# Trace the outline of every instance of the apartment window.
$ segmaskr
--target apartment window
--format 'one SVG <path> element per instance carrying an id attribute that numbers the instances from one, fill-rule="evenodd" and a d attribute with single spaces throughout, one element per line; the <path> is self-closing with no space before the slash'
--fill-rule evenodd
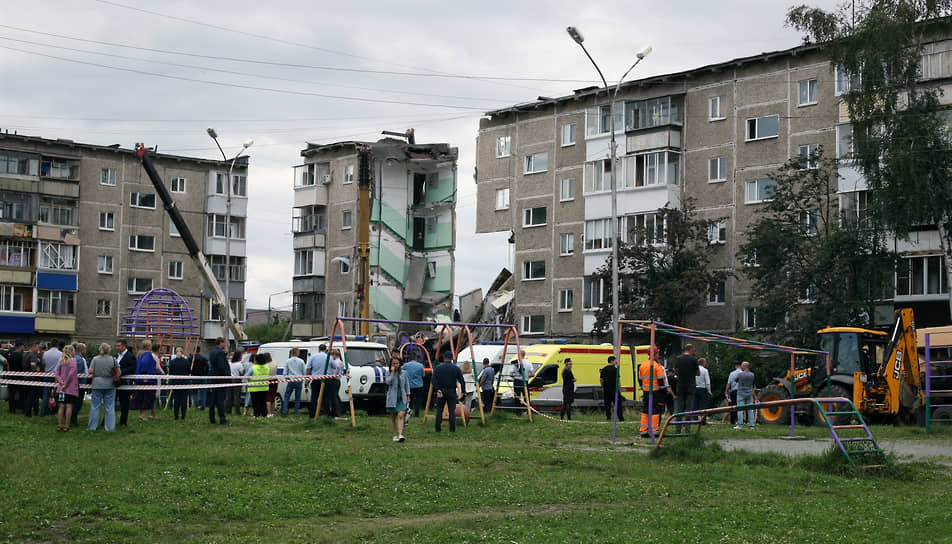
<path id="1" fill-rule="evenodd" d="M 101 171 L 100 184 L 108 186 L 116 186 L 117 173 L 116 169 L 112 168 L 102 168 Z"/>
<path id="2" fill-rule="evenodd" d="M 814 169 L 818 168 L 818 162 L 819 144 L 808 144 L 799 146 L 798 151 L 799 164 L 801 169 Z"/>
<path id="3" fill-rule="evenodd" d="M 848 123 L 836 125 L 836 157 L 839 159 L 851 159 L 854 152 L 854 148 L 852 124 Z"/>
<path id="4" fill-rule="evenodd" d="M 567 178 L 560 181 L 560 201 L 570 201 L 575 199 L 575 189 L 576 183 L 574 178 Z"/>
<path id="5" fill-rule="evenodd" d="M 112 307 L 111 300 L 107 299 L 97 299 L 96 316 L 99 317 L 108 317 L 112 315 Z"/>
<path id="6" fill-rule="evenodd" d="M 20 268 L 32 268 L 34 265 L 33 253 L 36 246 L 34 242 L 30 242 L 7 240 L 0 240 L 0 266 L 4 266 Z"/>
<path id="7" fill-rule="evenodd" d="M 127 290 L 129 294 L 143 294 L 149 291 L 153 288 L 153 281 L 151 278 L 129 277 L 127 280 Z"/>
<path id="8" fill-rule="evenodd" d="M 562 125 L 561 130 L 561 143 L 562 147 L 574 145 L 576 142 L 576 123 L 567 123 Z"/>
<path id="9" fill-rule="evenodd" d="M 808 236 L 816 235 L 818 231 L 818 214 L 817 210 L 808 210 L 806 211 L 801 211 L 799 215 L 800 226 L 800 230 L 803 235 Z"/>
<path id="10" fill-rule="evenodd" d="M 151 209 L 155 209 L 156 205 L 155 197 L 155 193 L 148 193 L 132 192 L 130 195 L 130 205 L 133 207 Z"/>
<path id="11" fill-rule="evenodd" d="M 546 266 L 544 260 L 537 260 L 533 261 L 524 261 L 523 272 L 523 280 L 541 280 L 545 278 Z"/>
<path id="12" fill-rule="evenodd" d="M 717 95 L 709 98 L 709 121 L 714 121 L 726 119 L 727 95 Z"/>
<path id="13" fill-rule="evenodd" d="M 585 277 L 583 280 L 583 307 L 586 309 L 593 309 L 600 308 L 608 297 L 607 282 L 602 278 Z"/>
<path id="14" fill-rule="evenodd" d="M 344 275 L 349 274 L 351 268 L 349 259 L 341 259 L 339 262 L 339 270 L 340 274 Z"/>
<path id="15" fill-rule="evenodd" d="M 708 298 L 708 305 L 715 305 L 724 304 L 726 299 L 726 290 L 725 281 L 719 280 L 711 283 L 709 287 Z"/>
<path id="16" fill-rule="evenodd" d="M 355 165 L 351 164 L 344 167 L 344 176 L 343 183 L 347 184 L 349 183 L 353 183 L 354 179 L 354 166 Z"/>
<path id="17" fill-rule="evenodd" d="M 758 180 L 746 181 L 746 188 L 745 203 L 756 203 L 768 201 L 772 199 L 775 192 L 777 184 L 776 180 L 770 179 L 762 179 Z"/>
<path id="18" fill-rule="evenodd" d="M 221 195 L 226 194 L 227 188 L 227 173 L 216 173 L 215 189 L 215 193 Z"/>
<path id="19" fill-rule="evenodd" d="M 947 294 L 948 288 L 944 265 L 944 258 L 940 255 L 905 257 L 900 259 L 896 272 L 896 296 L 934 295 Z"/>
<path id="20" fill-rule="evenodd" d="M 757 328 L 756 317 L 756 308 L 748 307 L 743 308 L 743 323 L 742 325 L 745 330 L 749 330 Z"/>
<path id="21" fill-rule="evenodd" d="M 743 258 L 743 266 L 748 267 L 758 267 L 759 265 L 757 255 L 757 251 L 755 247 L 746 253 Z"/>
<path id="22" fill-rule="evenodd" d="M 32 305 L 33 297 L 32 287 L 7 285 L 0 285 L 0 311 L 11 312 L 31 312 L 33 309 Z"/>
<path id="23" fill-rule="evenodd" d="M 589 250 L 594 250 L 611 248 L 613 239 L 612 222 L 610 218 L 605 219 L 585 220 L 584 249 Z"/>
<path id="24" fill-rule="evenodd" d="M 226 220 L 227 216 L 219 214 L 208 214 L 208 232 L 212 237 L 221 238 L 229 237 L 233 239 L 245 239 L 245 218 L 241 217 L 231 216 L 230 228 Z"/>
<path id="25" fill-rule="evenodd" d="M 818 88 L 817 79 L 802 80 L 798 82 L 799 88 L 799 94 L 798 105 L 801 106 L 813 105 L 818 103 Z"/>
<path id="26" fill-rule="evenodd" d="M 246 175 L 232 175 L 232 195 L 237 196 L 246 196 L 247 192 L 246 183 Z"/>
<path id="27" fill-rule="evenodd" d="M 840 194 L 839 206 L 841 218 L 844 222 L 849 221 L 853 221 L 857 222 L 861 225 L 868 225 L 867 204 L 867 200 L 868 194 L 866 190 L 862 190 Z"/>
<path id="28" fill-rule="evenodd" d="M 561 233 L 560 236 L 560 255 L 565 256 L 574 254 L 574 233 Z"/>
<path id="29" fill-rule="evenodd" d="M 38 176 L 39 172 L 39 156 L 25 153 L 7 150 L 0 150 L 0 173 L 5 174 L 32 176 Z"/>
<path id="30" fill-rule="evenodd" d="M 37 290 L 37 312 L 40 313 L 62 315 L 75 315 L 75 293 L 67 291 L 49 290 Z"/>
<path id="31" fill-rule="evenodd" d="M 528 208 L 524 208 L 524 218 L 523 227 L 529 227 L 542 226 L 546 224 L 547 218 L 547 209 L 544 205 L 540 207 Z"/>
<path id="32" fill-rule="evenodd" d="M 99 230 L 110 231 L 114 231 L 115 227 L 115 216 L 114 212 L 100 212 L 99 217 Z"/>
<path id="33" fill-rule="evenodd" d="M 72 181 L 79 181 L 80 160 L 74 159 L 42 158 L 40 164 L 40 176 L 48 178 Z"/>
<path id="34" fill-rule="evenodd" d="M 504 210 L 509 209 L 510 205 L 510 190 L 507 186 L 507 188 L 503 188 L 495 190 L 495 210 Z"/>
<path id="35" fill-rule="evenodd" d="M 499 158 L 509 157 L 511 154 L 511 136 L 501 136 L 496 138 L 496 157 Z"/>
<path id="36" fill-rule="evenodd" d="M 680 153 L 663 152 L 653 152 L 623 157 L 620 161 L 617 177 L 620 189 L 625 189 L 668 184 L 676 185 L 679 181 L 679 175 Z M 611 187 L 607 185 L 606 190 Z"/>
<path id="37" fill-rule="evenodd" d="M 746 140 L 750 141 L 777 137 L 779 132 L 779 115 L 769 115 L 760 117 L 747 119 Z"/>
<path id="38" fill-rule="evenodd" d="M 585 191 L 590 193 L 610 191 L 612 184 L 612 161 L 607 159 L 591 162 L 586 165 L 586 184 Z"/>
<path id="39" fill-rule="evenodd" d="M 39 242 L 39 267 L 52 270 L 76 270 L 78 267 L 78 250 L 77 246 L 55 243 Z"/>
<path id="40" fill-rule="evenodd" d="M 348 303 L 345 299 L 338 302 L 338 316 L 343 317 L 348 316 Z"/>
<path id="41" fill-rule="evenodd" d="M 849 91 L 854 88 L 857 88 L 860 84 L 860 77 L 850 75 L 842 66 L 835 66 L 835 94 L 838 96 Z"/>
<path id="42" fill-rule="evenodd" d="M 72 226 L 76 225 L 77 215 L 77 210 L 74 201 L 66 200 L 46 199 L 42 199 L 39 204 L 38 212 L 38 222 L 48 224 L 62 226 Z"/>
<path id="43" fill-rule="evenodd" d="M 170 220 L 169 223 L 169 233 L 170 237 L 181 237 L 181 234 L 174 222 Z"/>
<path id="44" fill-rule="evenodd" d="M 708 182 L 722 182 L 727 180 L 727 168 L 726 163 L 727 159 L 726 156 L 717 156 L 709 159 L 709 175 Z"/>
<path id="45" fill-rule="evenodd" d="M 341 229 L 344 230 L 352 228 L 352 210 L 343 210 L 341 218 Z"/>
<path id="46" fill-rule="evenodd" d="M 293 302 L 293 318 L 297 321 L 301 321 L 322 320 L 324 316 L 324 295 L 321 293 L 309 293 L 307 294 L 300 294 L 294 295 Z"/>
<path id="47" fill-rule="evenodd" d="M 155 246 L 154 236 L 150 235 L 142 235 L 134 234 L 129 237 L 129 250 L 139 251 L 154 252 Z"/>
<path id="48" fill-rule="evenodd" d="M 213 274 L 218 281 L 225 281 L 226 268 L 230 271 L 230 281 L 244 281 L 245 277 L 244 257 L 231 256 L 230 266 L 226 267 L 226 260 L 225 255 L 209 255 L 208 258 Z"/>
<path id="49" fill-rule="evenodd" d="M 295 233 L 306 233 L 315 232 L 321 234 L 326 233 L 326 216 L 324 207 L 320 206 L 305 206 L 294 208 L 292 214 L 292 231 Z"/>
<path id="50" fill-rule="evenodd" d="M 710 222 L 708 225 L 708 239 L 710 244 L 726 244 L 726 219 L 720 219 Z"/>
<path id="51" fill-rule="evenodd" d="M 677 104 L 672 104 L 669 96 L 625 103 L 625 126 L 627 130 L 637 130 L 676 123 L 680 122 L 679 111 Z"/>
<path id="52" fill-rule="evenodd" d="M 4 192 L 0 191 L 0 219 L 8 220 L 21 221 L 31 220 L 31 212 L 36 203 L 29 194 L 16 192 Z"/>
<path id="53" fill-rule="evenodd" d="M 180 280 L 184 278 L 183 271 L 183 261 L 168 261 L 168 278 L 171 279 Z"/>
<path id="54" fill-rule="evenodd" d="M 797 301 L 801 304 L 811 304 L 816 302 L 818 294 L 818 288 L 814 285 L 811 284 L 804 288 L 800 293 Z"/>
<path id="55" fill-rule="evenodd" d="M 113 268 L 114 260 L 113 256 L 103 255 L 98 255 L 97 258 L 97 272 L 101 274 L 113 274 Z"/>
<path id="56" fill-rule="evenodd" d="M 548 167 L 548 152 L 540 152 L 526 155 L 525 160 L 525 174 L 545 172 Z"/>
<path id="57" fill-rule="evenodd" d="M 522 319 L 522 334 L 541 334 L 545 332 L 545 316 L 540 314 L 541 315 L 524 315 Z"/>
<path id="58" fill-rule="evenodd" d="M 314 252 L 310 250 L 295 251 L 294 274 L 296 276 L 301 276 L 312 275 L 314 272 Z"/>
<path id="59" fill-rule="evenodd" d="M 574 299 L 574 293 L 572 289 L 559 289 L 559 312 L 570 311 L 573 309 Z"/>
<path id="60" fill-rule="evenodd" d="M 206 320 L 211 321 L 224 321 L 225 317 L 222 305 L 217 304 L 213 304 L 211 300 L 205 299 L 205 306 Z M 237 322 L 244 322 L 244 301 L 240 299 L 230 299 L 230 316 Z"/>
<path id="61" fill-rule="evenodd" d="M 656 245 L 665 243 L 665 224 L 663 219 L 658 213 L 644 213 L 638 214 L 628 215 L 622 218 L 622 228 L 621 233 L 624 241 L 629 244 L 634 245 Z"/>
<path id="62" fill-rule="evenodd" d="M 616 130 L 621 129 L 624 125 L 624 104 L 620 102 L 614 104 L 614 108 L 604 105 L 586 110 L 586 134 L 588 137 L 597 136 L 601 134 L 606 134 L 610 132 L 614 114 L 614 122 Z"/>
<path id="63" fill-rule="evenodd" d="M 294 166 L 294 188 L 309 186 L 313 186 L 315 183 L 315 164 L 305 164 L 305 165 Z M 218 187 L 223 188 L 223 181 L 216 182 L 216 192 L 221 193 Z"/>

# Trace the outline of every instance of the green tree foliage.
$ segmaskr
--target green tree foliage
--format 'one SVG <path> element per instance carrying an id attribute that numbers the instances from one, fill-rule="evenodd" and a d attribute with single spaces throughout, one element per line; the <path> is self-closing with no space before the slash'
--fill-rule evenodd
<path id="1" fill-rule="evenodd" d="M 276 313 L 270 323 L 264 323 L 245 328 L 246 334 L 251 341 L 262 343 L 280 341 L 284 341 L 289 330 L 289 321 L 282 318 Z"/>
<path id="2" fill-rule="evenodd" d="M 776 328 L 775 340 L 806 346 L 815 344 L 815 331 L 828 325 L 869 325 L 876 303 L 889 289 L 895 260 L 885 245 L 882 233 L 854 213 L 840 215 L 837 197 L 838 178 L 836 161 L 824 157 L 822 148 L 809 159 L 794 158 L 772 177 L 778 183 L 772 199 L 762 205 L 747 231 L 747 241 L 740 246 L 740 258 L 745 261 L 744 274 L 752 280 L 752 293 L 757 303 L 757 326 Z"/>
<path id="3" fill-rule="evenodd" d="M 952 264 L 952 145 L 946 117 L 939 100 L 941 92 L 937 85 L 923 84 L 923 56 L 927 44 L 935 38 L 949 36 L 952 0 L 872 0 L 856 3 L 854 11 L 849 4 L 833 13 L 801 5 L 788 10 L 787 23 L 806 34 L 807 38 L 823 45 L 831 58 L 851 79 L 849 90 L 843 96 L 853 123 L 853 155 L 869 186 L 869 210 L 874 219 L 902 237 L 917 225 L 936 224 L 940 232 L 948 275 Z"/>
<path id="4" fill-rule="evenodd" d="M 709 222 L 696 217 L 692 199 L 685 199 L 680 209 L 665 207 L 657 210 L 657 225 L 663 225 L 663 231 L 659 228 L 646 230 L 642 227 L 629 229 L 628 240 L 635 243 L 620 243 L 619 248 L 619 276 L 622 286 L 619 296 L 619 313 L 628 319 L 652 319 L 674 324 L 683 324 L 686 317 L 699 309 L 712 283 L 725 278 L 726 272 L 709 270 L 708 265 L 714 247 L 707 240 Z M 596 313 L 595 332 L 608 329 L 612 319 L 611 298 L 611 258 L 593 274 L 593 279 L 603 279 L 606 287 L 603 304 Z"/>

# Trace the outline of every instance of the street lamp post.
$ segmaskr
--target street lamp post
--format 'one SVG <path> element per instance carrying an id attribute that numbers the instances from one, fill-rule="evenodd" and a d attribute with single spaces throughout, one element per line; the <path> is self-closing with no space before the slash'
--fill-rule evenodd
<path id="1" fill-rule="evenodd" d="M 612 242 L 611 255 L 612 263 L 611 270 L 612 304 L 612 332 L 613 354 L 616 360 L 620 365 L 620 335 L 618 294 L 620 286 L 619 281 L 618 248 L 619 242 L 617 208 L 617 178 L 618 174 L 615 117 L 615 104 L 620 86 L 625 78 L 653 49 L 650 45 L 644 47 L 636 53 L 636 60 L 621 77 L 615 85 L 612 92 L 602 72 L 597 64 L 584 46 L 584 38 L 578 29 L 570 25 L 566 30 L 569 35 L 581 48 L 596 70 L 602 81 L 607 95 L 610 96 L 609 108 L 610 122 L 610 156 L 612 169 L 611 188 L 611 212 Z M 616 399 L 615 410 L 617 415 L 618 404 Z"/>
<path id="2" fill-rule="evenodd" d="M 231 263 L 230 264 L 232 231 L 231 220 L 232 194 L 232 173 L 237 160 L 247 149 L 253 145 L 254 140 L 248 140 L 243 143 L 243 148 L 231 159 L 228 171 L 226 183 L 226 207 L 225 230 L 226 236 L 225 291 L 225 296 L 224 307 L 225 315 L 224 323 L 226 346 L 230 346 L 230 329 L 229 324 L 231 320 L 230 303 L 231 298 L 230 289 Z M 218 140 L 218 135 L 214 128 L 208 128 L 207 133 L 215 142 L 223 157 L 224 161 L 229 161 Z"/>

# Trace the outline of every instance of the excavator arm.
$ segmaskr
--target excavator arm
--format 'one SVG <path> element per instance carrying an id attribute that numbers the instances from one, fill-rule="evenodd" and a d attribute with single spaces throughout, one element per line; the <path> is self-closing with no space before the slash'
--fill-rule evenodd
<path id="1" fill-rule="evenodd" d="M 229 303 L 211 269 L 205 256 L 201 251 L 170 194 L 155 168 L 147 149 L 142 143 L 137 143 L 135 147 L 136 153 L 162 202 L 163 206 L 179 233 L 186 247 L 189 254 L 212 293 L 213 300 L 223 308 Z M 225 312 L 227 316 L 227 325 L 237 340 L 246 340 L 247 336 L 239 323 L 235 321 L 232 312 Z"/>
<path id="2" fill-rule="evenodd" d="M 887 356 L 876 371 L 876 379 L 880 383 L 888 386 L 887 403 L 890 413 L 897 414 L 901 410 L 907 413 L 914 413 L 920 411 L 923 400 L 923 395 L 917 347 L 917 338 L 913 310 L 907 307 L 896 311 L 896 319 L 886 352 Z"/>

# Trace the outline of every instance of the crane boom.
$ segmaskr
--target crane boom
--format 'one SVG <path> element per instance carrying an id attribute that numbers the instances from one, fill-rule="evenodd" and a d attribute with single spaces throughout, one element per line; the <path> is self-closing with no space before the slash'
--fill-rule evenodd
<path id="1" fill-rule="evenodd" d="M 212 293 L 213 301 L 223 307 L 229 303 L 211 269 L 205 256 L 199 248 L 183 217 L 158 173 L 152 161 L 147 148 L 141 143 L 137 143 L 135 147 L 136 153 L 162 202 L 163 206 L 179 233 L 186 247 L 189 254 Z M 227 325 L 237 339 L 246 340 L 247 336 L 240 324 L 235 321 L 232 312 L 224 312 L 227 316 Z M 230 263 L 226 264 L 226 273 L 230 273 Z"/>

